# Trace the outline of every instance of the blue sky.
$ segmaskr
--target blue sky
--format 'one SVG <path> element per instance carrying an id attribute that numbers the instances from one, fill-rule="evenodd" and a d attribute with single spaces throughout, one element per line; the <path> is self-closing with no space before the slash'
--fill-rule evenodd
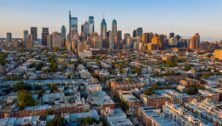
<path id="1" fill-rule="evenodd" d="M 7 32 L 12 32 L 14 36 L 18 37 L 21 36 L 22 31 L 26 29 L 29 30 L 31 26 L 37 26 L 39 32 L 38 37 L 40 37 L 41 29 L 43 27 L 49 27 L 51 32 L 56 31 L 60 31 L 61 26 L 64 24 L 68 29 L 68 11 L 71 10 L 73 16 L 79 17 L 79 27 L 91 15 L 95 17 L 96 31 L 100 32 L 100 24 L 104 14 L 109 30 L 111 27 L 111 21 L 115 18 L 118 23 L 118 28 L 124 32 L 132 33 L 132 30 L 138 27 L 143 27 L 144 31 L 149 32 L 160 33 L 167 34 L 172 31 L 183 36 L 189 37 L 195 33 L 199 32 L 203 40 L 222 40 L 222 0 L 0 0 L 0 36 L 4 37 Z"/>

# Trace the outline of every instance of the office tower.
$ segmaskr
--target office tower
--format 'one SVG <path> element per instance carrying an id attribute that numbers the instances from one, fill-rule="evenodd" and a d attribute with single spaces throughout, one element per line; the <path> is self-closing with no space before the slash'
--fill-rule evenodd
<path id="1" fill-rule="evenodd" d="M 174 37 L 172 37 L 168 39 L 168 45 L 172 47 L 173 46 L 174 47 L 175 45 L 176 47 L 178 43 L 178 39 Z"/>
<path id="2" fill-rule="evenodd" d="M 28 30 L 24 30 L 23 33 L 23 40 L 25 46 L 27 43 L 28 34 Z"/>
<path id="3" fill-rule="evenodd" d="M 61 27 L 61 34 L 64 40 L 66 39 L 66 29 L 64 25 Z"/>
<path id="4" fill-rule="evenodd" d="M 114 19 L 112 23 L 112 31 L 113 35 L 117 35 L 117 21 Z"/>
<path id="5" fill-rule="evenodd" d="M 101 36 L 104 41 L 107 37 L 106 33 L 107 35 L 107 25 L 105 19 L 103 17 L 101 24 Z"/>
<path id="6" fill-rule="evenodd" d="M 136 36 L 142 36 L 143 32 L 143 28 L 141 27 L 139 28 L 137 28 L 136 32 Z"/>
<path id="7" fill-rule="evenodd" d="M 160 36 L 159 34 L 161 44 L 161 48 L 164 49 L 167 47 L 167 36 L 162 34 Z"/>
<path id="8" fill-rule="evenodd" d="M 19 47 L 18 46 L 18 39 L 13 39 L 12 43 L 12 47 L 15 48 Z"/>
<path id="9" fill-rule="evenodd" d="M 54 32 L 50 35 L 48 35 L 47 40 L 47 47 L 50 48 L 61 48 L 63 43 L 63 38 L 61 34 L 62 33 Z"/>
<path id="10" fill-rule="evenodd" d="M 180 35 L 176 35 L 175 37 L 178 41 L 182 38 L 181 37 Z"/>
<path id="11" fill-rule="evenodd" d="M 124 36 L 124 40 L 126 40 L 129 36 L 130 38 L 130 33 L 125 33 Z"/>
<path id="12" fill-rule="evenodd" d="M 170 33 L 169 35 L 169 39 L 170 38 L 174 37 L 173 38 L 175 37 L 175 33 Z"/>
<path id="13" fill-rule="evenodd" d="M 114 40 L 112 31 L 108 31 L 107 34 L 107 36 L 109 40 L 109 49 L 114 49 Z"/>
<path id="14" fill-rule="evenodd" d="M 194 36 L 192 36 L 189 42 L 189 48 L 192 49 L 198 49 L 200 45 L 200 36 L 197 32 Z"/>
<path id="15" fill-rule="evenodd" d="M 142 42 L 145 43 L 149 43 L 149 33 L 143 33 L 141 39 Z"/>
<path id="16" fill-rule="evenodd" d="M 49 34 L 49 29 L 47 28 L 42 28 L 42 45 L 47 46 L 47 37 Z"/>
<path id="17" fill-rule="evenodd" d="M 69 21 L 70 31 L 77 32 L 78 32 L 78 18 L 77 17 L 73 17 L 71 16 L 71 12 L 69 12 Z"/>
<path id="18" fill-rule="evenodd" d="M 155 34 L 152 38 L 151 43 L 148 43 L 148 50 L 157 50 L 161 48 L 162 47 L 160 37 L 158 34 Z"/>
<path id="19" fill-rule="evenodd" d="M 133 30 L 133 37 L 134 39 L 137 35 L 136 32 L 137 34 L 136 30 Z"/>
<path id="20" fill-rule="evenodd" d="M 32 48 L 33 44 L 32 35 L 28 35 L 27 39 L 26 48 Z"/>
<path id="21" fill-rule="evenodd" d="M 117 34 L 117 48 L 118 48 L 122 47 L 122 43 L 123 45 L 122 40 L 122 31 L 118 31 Z"/>
<path id="22" fill-rule="evenodd" d="M 93 16 L 89 16 L 88 22 L 89 24 L 89 34 L 93 33 L 94 31 L 94 17 Z"/>
<path id="23" fill-rule="evenodd" d="M 115 48 L 119 45 L 116 44 L 118 44 L 117 37 L 118 32 L 117 29 L 117 21 L 114 19 L 112 22 L 112 30 L 111 35 L 112 33 L 111 37 L 113 37 L 109 39 L 112 40 L 111 45 L 113 45 L 113 48 Z"/>
<path id="24" fill-rule="evenodd" d="M 10 32 L 6 33 L 6 41 L 7 43 L 12 42 L 12 33 L 8 33 Z"/>
<path id="25" fill-rule="evenodd" d="M 83 33 L 84 33 L 86 37 L 89 35 L 90 35 L 89 30 L 89 24 L 86 20 L 85 22 L 82 26 L 82 30 L 81 28 L 82 32 Z"/>
<path id="26" fill-rule="evenodd" d="M 37 41 L 37 27 L 31 27 L 32 42 L 33 41 Z"/>

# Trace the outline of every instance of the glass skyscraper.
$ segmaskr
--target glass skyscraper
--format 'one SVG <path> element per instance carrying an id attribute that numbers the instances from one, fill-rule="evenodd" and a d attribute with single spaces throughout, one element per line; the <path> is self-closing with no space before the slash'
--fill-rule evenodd
<path id="1" fill-rule="evenodd" d="M 104 17 L 101 23 L 101 36 L 103 40 L 106 39 L 107 35 L 106 37 L 107 31 L 107 25 L 105 20 Z"/>
<path id="2" fill-rule="evenodd" d="M 77 17 L 73 17 L 71 16 L 71 12 L 69 12 L 69 20 L 70 30 L 76 32 L 78 32 L 78 18 Z"/>
<path id="3" fill-rule="evenodd" d="M 94 26 L 94 17 L 93 16 L 89 16 L 89 21 L 88 19 L 89 27 L 89 34 L 90 34 L 95 31 Z"/>
<path id="4" fill-rule="evenodd" d="M 31 31 L 32 39 L 33 41 L 37 41 L 37 27 L 31 27 Z"/>
<path id="5" fill-rule="evenodd" d="M 66 29 L 64 25 L 61 27 L 61 32 L 63 39 L 66 39 Z"/>

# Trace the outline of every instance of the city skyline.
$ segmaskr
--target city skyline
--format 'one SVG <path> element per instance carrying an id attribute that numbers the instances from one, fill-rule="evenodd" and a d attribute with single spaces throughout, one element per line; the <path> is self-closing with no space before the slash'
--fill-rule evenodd
<path id="1" fill-rule="evenodd" d="M 100 33 L 100 24 L 104 16 L 107 23 L 107 29 L 111 30 L 112 19 L 116 19 L 118 23 L 118 29 L 123 31 L 123 33 L 128 33 L 132 34 L 133 30 L 139 27 L 143 27 L 144 32 L 162 33 L 167 35 L 171 32 L 174 32 L 188 38 L 195 33 L 199 32 L 202 40 L 221 40 L 222 26 L 222 19 L 219 14 L 222 2 L 218 0 L 211 2 L 208 0 L 197 0 L 195 1 L 189 0 L 185 2 L 173 0 L 167 1 L 160 0 L 156 2 L 142 0 L 139 2 L 135 2 L 131 0 L 128 1 L 124 0 L 120 1 L 114 0 L 106 2 L 99 0 L 91 1 L 87 0 L 79 1 L 54 1 L 50 0 L 46 1 L 29 1 L 25 0 L 21 1 L 12 0 L 0 1 L 0 11 L 2 12 L 0 15 L 2 17 L 0 25 L 0 37 L 5 37 L 7 32 L 11 32 L 13 37 L 21 37 L 22 30 L 30 30 L 30 27 L 38 27 L 38 38 L 40 38 L 41 30 L 44 27 L 48 27 L 51 34 L 53 31 L 60 31 L 62 25 L 65 25 L 68 29 L 68 11 L 71 10 L 73 16 L 78 17 L 78 25 L 81 26 L 88 18 L 88 16 L 94 16 L 95 24 L 95 31 Z M 10 20 L 14 18 L 17 20 Z M 78 30 L 80 30 L 79 26 Z"/>

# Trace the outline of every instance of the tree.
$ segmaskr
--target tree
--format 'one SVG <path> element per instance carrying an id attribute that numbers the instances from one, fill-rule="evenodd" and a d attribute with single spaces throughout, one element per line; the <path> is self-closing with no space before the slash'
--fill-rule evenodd
<path id="1" fill-rule="evenodd" d="M 38 64 L 37 63 L 36 70 L 41 70 L 44 65 L 42 62 Z"/>
<path id="2" fill-rule="evenodd" d="M 21 81 L 19 82 L 18 82 L 14 85 L 13 86 L 14 91 L 28 90 L 30 90 L 32 87 L 28 85 Z"/>
<path id="3" fill-rule="evenodd" d="M 169 60 L 169 59 L 165 61 L 166 66 L 169 67 L 176 67 L 177 65 L 177 63 L 173 60 Z"/>
<path id="4" fill-rule="evenodd" d="M 192 65 L 188 64 L 187 63 L 184 67 L 184 70 L 187 71 L 191 70 Z"/>
<path id="5" fill-rule="evenodd" d="M 200 86 L 189 86 L 191 87 L 187 87 L 185 91 L 185 93 L 186 93 L 190 95 L 196 95 L 197 94 L 199 89 L 206 89 L 204 87 Z"/>
<path id="6" fill-rule="evenodd" d="M 154 93 L 154 89 L 152 88 L 147 88 L 149 89 L 145 89 L 143 93 L 147 95 L 150 95 Z"/>
<path id="7" fill-rule="evenodd" d="M 36 102 L 32 97 L 31 93 L 25 90 L 21 91 L 20 90 L 17 94 L 17 105 L 18 107 L 23 108 L 27 106 L 32 106 L 36 105 Z"/>
<path id="8" fill-rule="evenodd" d="M 50 62 L 49 70 L 52 72 L 56 72 L 58 69 L 57 63 L 55 62 Z"/>
<path id="9" fill-rule="evenodd" d="M 95 118 L 88 117 L 87 118 L 81 119 L 80 122 L 80 126 L 87 126 L 88 124 L 92 125 L 94 123 L 98 124 L 100 122 L 94 119 Z"/>
<path id="10" fill-rule="evenodd" d="M 48 84 L 48 88 L 50 89 L 50 92 L 56 92 L 54 91 L 58 90 L 58 88 L 56 84 L 50 83 L 52 84 Z"/>
<path id="11" fill-rule="evenodd" d="M 185 91 L 187 94 L 192 95 L 196 95 L 198 92 L 198 88 L 194 87 L 188 87 Z"/>
<path id="12" fill-rule="evenodd" d="M 46 122 L 46 126 L 68 126 L 68 121 L 62 117 L 60 116 L 62 115 L 54 115 L 56 116 L 52 119 Z"/>
<path id="13" fill-rule="evenodd" d="M 7 54 L 2 52 L 0 54 L 0 65 L 4 66 L 6 62 L 6 60 Z"/>
<path id="14" fill-rule="evenodd" d="M 128 102 L 124 102 L 126 101 L 121 100 L 120 105 L 122 110 L 126 112 L 129 108 L 128 104 L 126 103 Z"/>
<path id="15" fill-rule="evenodd" d="M 135 67 L 135 74 L 136 72 L 139 76 L 141 73 L 141 67 Z"/>

